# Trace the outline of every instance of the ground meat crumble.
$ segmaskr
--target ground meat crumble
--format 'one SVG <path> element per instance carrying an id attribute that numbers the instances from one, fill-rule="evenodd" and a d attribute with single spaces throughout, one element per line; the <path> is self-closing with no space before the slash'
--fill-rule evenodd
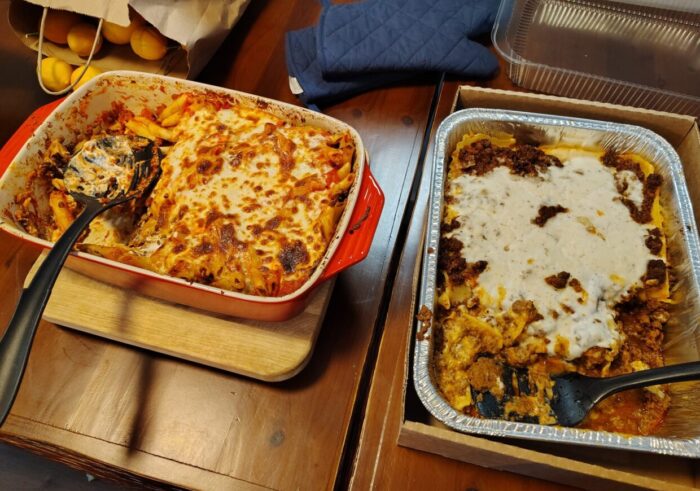
<path id="1" fill-rule="evenodd" d="M 570 277 L 570 273 L 563 271 L 553 275 L 551 275 L 545 278 L 545 282 L 551 286 L 556 289 L 561 289 L 565 288 Z"/>
<path id="2" fill-rule="evenodd" d="M 537 225 L 540 227 L 544 227 L 548 220 L 560 213 L 564 213 L 570 211 L 561 205 L 549 206 L 544 205 L 539 208 L 538 212 L 538 216 L 532 220 L 532 223 Z"/>
<path id="3" fill-rule="evenodd" d="M 481 176 L 500 166 L 505 166 L 509 168 L 511 173 L 522 176 L 535 176 L 546 171 L 549 166 L 563 167 L 558 158 L 547 154 L 535 146 L 523 144 L 519 144 L 512 147 L 503 147 L 493 146 L 489 140 L 481 139 L 461 149 L 458 156 L 463 172 L 467 174 Z"/>

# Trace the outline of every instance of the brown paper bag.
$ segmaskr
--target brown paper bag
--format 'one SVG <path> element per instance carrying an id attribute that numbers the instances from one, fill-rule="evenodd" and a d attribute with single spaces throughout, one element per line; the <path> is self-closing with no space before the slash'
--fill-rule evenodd
<path id="1" fill-rule="evenodd" d="M 157 61 L 150 61 L 139 58 L 128 45 L 114 45 L 105 41 L 101 50 L 91 59 L 91 64 L 104 71 L 117 70 L 133 70 L 167 75 L 183 78 L 193 78 L 197 76 L 243 13 L 250 0 L 169 0 L 157 2 L 146 0 L 12 0 L 9 12 L 9 22 L 14 32 L 25 45 L 36 51 L 39 45 L 38 33 L 43 7 L 71 11 L 125 26 L 129 24 L 129 5 L 165 36 L 179 43 L 181 47 L 169 50 L 165 57 Z M 44 39 L 42 45 L 43 56 L 56 56 L 72 65 L 83 65 L 87 61 L 73 52 L 66 46 L 58 45 Z"/>

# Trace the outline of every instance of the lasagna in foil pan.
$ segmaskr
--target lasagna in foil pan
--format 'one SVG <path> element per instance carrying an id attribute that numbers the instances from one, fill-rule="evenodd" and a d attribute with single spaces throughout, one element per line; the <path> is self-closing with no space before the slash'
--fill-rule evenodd
<path id="1" fill-rule="evenodd" d="M 607 122 L 511 111 L 468 109 L 451 114 L 438 129 L 433 163 L 427 234 L 424 246 L 417 332 L 414 356 L 414 381 L 419 397 L 434 417 L 457 431 L 484 435 L 590 445 L 692 457 L 700 457 L 700 419 L 693 410 L 700 401 L 697 381 L 623 391 L 599 403 L 576 428 L 558 427 L 550 407 L 552 375 L 573 372 L 601 378 L 660 366 L 700 360 L 695 328 L 700 312 L 700 250 L 697 230 L 680 159 L 672 147 L 658 135 L 641 127 Z M 487 396 L 502 406 L 502 420 L 481 417 L 477 403 Z"/>

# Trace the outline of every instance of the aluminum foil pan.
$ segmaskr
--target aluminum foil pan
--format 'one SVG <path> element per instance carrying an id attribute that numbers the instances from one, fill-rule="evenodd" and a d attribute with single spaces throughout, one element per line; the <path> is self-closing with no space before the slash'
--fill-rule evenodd
<path id="1" fill-rule="evenodd" d="M 671 308 L 671 319 L 667 325 L 664 352 L 666 365 L 700 360 L 700 333 L 696 327 L 700 318 L 700 242 L 681 162 L 675 150 L 660 136 L 645 128 L 615 123 L 521 112 L 483 109 L 468 109 L 453 113 L 443 121 L 438 130 L 433 160 L 429 219 L 424 246 L 419 304 L 433 311 L 436 299 L 436 276 L 445 173 L 452 151 L 465 133 L 510 133 L 520 142 L 539 144 L 554 144 L 565 143 L 586 146 L 596 145 L 621 152 L 630 151 L 641 155 L 655 164 L 657 172 L 665 178 L 661 191 L 661 203 L 664 207 L 668 245 L 668 259 L 678 276 L 677 288 L 682 300 Z M 418 322 L 414 355 L 413 378 L 420 399 L 433 416 L 451 428 L 466 433 L 624 449 L 700 458 L 700 382 L 671 384 L 671 407 L 659 432 L 653 436 L 629 436 L 608 432 L 468 417 L 454 409 L 442 398 L 434 379 L 432 324 Z"/>

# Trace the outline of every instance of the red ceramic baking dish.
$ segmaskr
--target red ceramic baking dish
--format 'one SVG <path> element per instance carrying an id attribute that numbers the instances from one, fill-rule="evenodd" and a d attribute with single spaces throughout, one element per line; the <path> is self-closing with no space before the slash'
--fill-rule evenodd
<path id="1" fill-rule="evenodd" d="M 68 97 L 37 109 L 23 124 L 0 151 L 0 230 L 41 248 L 50 248 L 53 244 L 28 233 L 12 220 L 12 210 L 15 193 L 26 188 L 28 174 L 39 165 L 42 153 L 50 141 L 57 138 L 75 143 L 96 118 L 117 103 L 138 114 L 145 107 L 152 108 L 172 102 L 174 94 L 185 92 L 200 92 L 224 94 L 245 105 L 264 105 L 265 110 L 292 122 L 311 125 L 335 131 L 347 131 L 354 140 L 356 177 L 348 195 L 346 205 L 328 249 L 312 275 L 299 289 L 287 295 L 278 297 L 262 297 L 226 290 L 163 275 L 86 253 L 73 251 L 66 266 L 99 280 L 161 299 L 217 313 L 258 320 L 281 321 L 292 317 L 304 309 L 316 287 L 336 274 L 363 259 L 368 253 L 380 216 L 384 200 L 383 193 L 370 172 L 364 146 L 357 132 L 347 124 L 325 115 L 270 99 L 218 87 L 156 75 L 121 71 L 106 73 L 91 80 Z M 47 200 L 45 196 L 34 196 L 38 200 Z"/>

